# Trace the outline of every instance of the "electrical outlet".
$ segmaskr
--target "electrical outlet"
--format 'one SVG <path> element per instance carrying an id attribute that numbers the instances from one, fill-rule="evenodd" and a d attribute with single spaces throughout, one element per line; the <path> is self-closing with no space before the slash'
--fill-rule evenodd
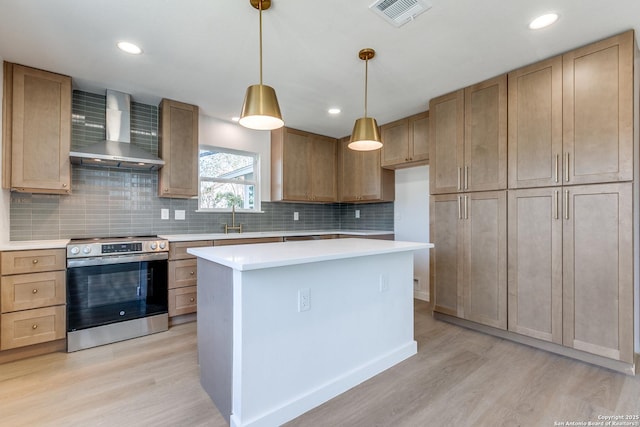
<path id="1" fill-rule="evenodd" d="M 299 212 L 294 212 L 294 216 L 293 220 L 296 221 L 300 220 L 299 219 Z"/>
<path id="2" fill-rule="evenodd" d="M 355 218 L 358 219 L 360 218 L 360 211 L 361 210 L 357 209 L 355 211 Z"/>
<path id="3" fill-rule="evenodd" d="M 381 292 L 385 292 L 389 291 L 389 279 L 387 274 L 381 274 L 379 278 L 379 291 Z"/>
<path id="4" fill-rule="evenodd" d="M 185 210 L 174 210 L 175 220 L 185 220 Z"/>
<path id="5" fill-rule="evenodd" d="M 310 290 L 309 288 L 305 288 L 303 289 L 299 289 L 298 292 L 298 312 L 306 311 L 310 310 Z"/>
<path id="6" fill-rule="evenodd" d="M 161 210 L 161 219 L 164 220 L 168 220 L 169 218 L 169 209 L 163 208 Z"/>

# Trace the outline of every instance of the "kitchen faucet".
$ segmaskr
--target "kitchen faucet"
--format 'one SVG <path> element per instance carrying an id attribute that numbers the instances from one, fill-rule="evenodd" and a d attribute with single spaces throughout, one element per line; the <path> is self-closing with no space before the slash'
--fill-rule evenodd
<path id="1" fill-rule="evenodd" d="M 230 226 L 227 224 L 224 225 L 225 234 L 228 234 L 229 229 L 230 230 L 238 230 L 238 233 L 242 233 L 242 224 L 235 225 L 235 205 L 236 204 L 232 205 L 232 225 Z"/>

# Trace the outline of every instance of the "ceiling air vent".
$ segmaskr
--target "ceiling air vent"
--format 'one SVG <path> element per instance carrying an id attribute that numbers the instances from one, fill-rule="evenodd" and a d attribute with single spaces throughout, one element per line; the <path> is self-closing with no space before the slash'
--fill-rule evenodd
<path id="1" fill-rule="evenodd" d="M 370 9 L 396 27 L 399 27 L 412 20 L 417 16 L 430 9 L 432 5 L 423 0 L 378 0 L 370 6 Z"/>

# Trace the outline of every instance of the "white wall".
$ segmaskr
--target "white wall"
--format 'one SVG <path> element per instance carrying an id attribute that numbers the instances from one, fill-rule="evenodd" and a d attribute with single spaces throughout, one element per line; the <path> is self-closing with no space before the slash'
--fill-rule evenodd
<path id="1" fill-rule="evenodd" d="M 10 217 L 10 195 L 9 190 L 0 189 L 0 242 L 8 242 L 10 235 L 9 219 Z M 2 174 L 2 151 L 0 148 L 0 177 Z M 0 82 L 3 82 L 3 67 L 0 67 Z M 3 84 L 0 84 L 0 101 L 3 97 Z M 2 135 L 2 121 L 0 118 L 0 135 Z M 2 117 L 2 102 L 0 102 L 0 117 Z M 2 57 L 0 57 L 0 65 L 3 62 Z"/>
<path id="2" fill-rule="evenodd" d="M 424 166 L 395 170 L 395 182 L 394 225 L 395 239 L 429 243 L 429 166 Z M 419 279 L 419 284 L 414 290 L 415 299 L 429 300 L 429 249 L 415 251 L 414 262 L 414 279 Z"/>
<path id="3" fill-rule="evenodd" d="M 270 131 L 258 131 L 247 129 L 235 123 L 224 121 L 209 116 L 199 115 L 199 143 L 214 146 L 259 153 L 260 157 L 260 174 L 261 196 L 261 201 L 270 201 Z"/>

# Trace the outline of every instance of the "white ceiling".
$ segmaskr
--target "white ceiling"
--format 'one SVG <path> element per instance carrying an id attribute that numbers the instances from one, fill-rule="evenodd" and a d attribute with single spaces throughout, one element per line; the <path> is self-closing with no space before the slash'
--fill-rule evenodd
<path id="1" fill-rule="evenodd" d="M 264 12 L 264 83 L 275 87 L 287 126 L 336 137 L 349 136 L 355 119 L 363 115 L 364 89 L 364 64 L 358 57 L 359 49 L 372 46 L 378 54 L 369 64 L 369 114 L 382 124 L 428 109 L 428 99 L 516 68 L 629 29 L 640 31 L 640 1 L 636 0 L 481 0 L 431 0 L 432 8 L 404 26 L 395 28 L 368 9 L 373 0 L 273 0 L 271 9 Z M 106 88 L 132 93 L 134 101 L 156 104 L 164 97 L 199 105 L 203 114 L 227 121 L 239 114 L 247 86 L 258 83 L 258 12 L 245 0 L 0 0 L 0 57 L 5 60 L 73 76 L 75 88 L 102 94 Z M 534 32 L 526 27 L 531 18 L 551 10 L 560 14 L 560 20 L 551 27 Z M 137 57 L 120 52 L 114 44 L 121 39 L 138 43 L 145 53 Z M 327 114 L 328 107 L 339 106 L 343 113 L 337 117 Z"/>

